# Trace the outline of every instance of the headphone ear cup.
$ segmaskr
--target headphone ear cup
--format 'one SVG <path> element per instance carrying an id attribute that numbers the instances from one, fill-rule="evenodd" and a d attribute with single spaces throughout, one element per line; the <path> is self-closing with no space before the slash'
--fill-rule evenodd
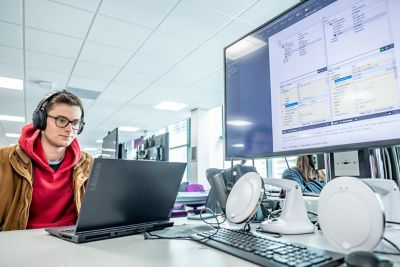
<path id="1" fill-rule="evenodd" d="M 84 125 L 82 125 L 79 129 L 77 133 L 78 135 L 83 131 Z"/>
<path id="2" fill-rule="evenodd" d="M 39 108 L 34 110 L 32 118 L 33 126 L 37 129 L 41 130 L 45 130 L 46 127 L 47 115 L 43 108 Z"/>

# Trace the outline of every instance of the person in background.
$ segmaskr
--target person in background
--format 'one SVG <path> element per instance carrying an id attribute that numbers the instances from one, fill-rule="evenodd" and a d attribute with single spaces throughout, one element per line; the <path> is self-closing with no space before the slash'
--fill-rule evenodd
<path id="1" fill-rule="evenodd" d="M 68 91 L 58 91 L 47 96 L 41 100 L 33 113 L 32 123 L 24 126 L 17 144 L 9 147 L 0 148 L 0 231 L 65 226 L 75 224 L 85 190 L 85 183 L 89 175 L 93 160 L 90 155 L 80 150 L 77 135 L 82 132 L 84 125 L 84 113 L 82 103 L 78 97 Z"/>
<path id="2" fill-rule="evenodd" d="M 303 193 L 310 193 L 319 194 L 325 184 L 325 173 L 321 170 L 316 170 L 312 155 L 302 155 L 297 157 L 296 167 L 290 169 L 286 169 L 282 174 L 282 178 L 296 181 L 300 186 Z"/>

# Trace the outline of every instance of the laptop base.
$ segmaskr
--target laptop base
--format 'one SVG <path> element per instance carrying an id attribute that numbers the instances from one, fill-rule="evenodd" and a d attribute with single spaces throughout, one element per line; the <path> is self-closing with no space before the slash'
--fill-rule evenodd
<path id="1" fill-rule="evenodd" d="M 100 240 L 107 239 L 124 236 L 139 234 L 150 231 L 160 230 L 174 225 L 174 222 L 168 221 L 164 222 L 139 224 L 132 226 L 125 226 L 109 228 L 94 230 L 89 231 L 75 232 L 75 227 L 48 228 L 44 229 L 49 233 L 62 239 L 76 243 L 83 243 Z"/>

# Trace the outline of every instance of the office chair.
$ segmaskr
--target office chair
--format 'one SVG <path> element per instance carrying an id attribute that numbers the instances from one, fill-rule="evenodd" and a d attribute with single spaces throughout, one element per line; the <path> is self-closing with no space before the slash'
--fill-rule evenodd
<path id="1" fill-rule="evenodd" d="M 186 186 L 186 192 L 203 192 L 205 191 L 203 185 L 199 184 L 189 184 L 187 185 Z M 205 203 L 201 203 L 199 204 L 186 204 L 187 208 L 188 207 L 194 208 L 191 210 L 186 211 L 189 213 L 199 214 L 201 210 L 197 208 L 205 205 Z"/>
<path id="2" fill-rule="evenodd" d="M 173 209 L 171 215 L 172 218 L 181 217 L 186 217 L 188 213 L 187 212 L 184 204 L 176 204 L 178 203 L 174 204 Z M 190 184 L 187 182 L 182 182 L 179 188 L 179 192 L 186 192 L 186 186 Z"/>

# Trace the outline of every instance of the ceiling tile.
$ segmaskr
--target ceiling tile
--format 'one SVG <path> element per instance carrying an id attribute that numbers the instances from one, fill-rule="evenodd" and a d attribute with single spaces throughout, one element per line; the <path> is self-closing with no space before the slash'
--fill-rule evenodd
<path id="1" fill-rule="evenodd" d="M 122 67 L 133 53 L 129 51 L 100 44 L 87 41 L 84 46 L 82 51 L 80 55 L 80 59 L 83 60 L 95 63 L 117 67 Z"/>
<path id="2" fill-rule="evenodd" d="M 214 70 L 206 68 L 199 68 L 190 63 L 184 63 L 182 62 L 176 67 L 170 71 L 158 80 L 154 85 L 164 89 L 164 91 L 169 92 L 169 90 L 182 90 L 187 87 L 195 83 L 199 80 L 210 74 Z"/>
<path id="3" fill-rule="evenodd" d="M 195 42 L 186 40 L 178 37 L 173 36 L 169 34 L 158 32 L 154 32 L 152 35 L 139 51 L 161 58 L 173 60 L 177 62 L 198 46 L 199 44 Z M 162 44 L 162 46 L 159 45 Z"/>
<path id="4" fill-rule="evenodd" d="M 2 101 L 2 103 L 0 106 L 0 114 L 4 115 L 19 116 L 25 116 L 24 113 L 24 93 L 23 91 L 11 90 L 0 90 L 0 99 L 7 99 L 7 101 Z"/>
<path id="5" fill-rule="evenodd" d="M 85 1 L 79 0 L 50 0 L 50 1 L 67 5 L 75 7 L 86 10 L 91 12 L 95 12 L 100 2 L 100 0 L 83 0 Z"/>
<path id="6" fill-rule="evenodd" d="M 210 39 L 207 43 L 215 45 L 221 48 L 222 49 L 233 42 L 237 40 L 249 32 L 255 29 L 255 27 L 251 24 L 246 23 L 238 21 L 239 20 L 233 20 L 220 31 Z"/>
<path id="7" fill-rule="evenodd" d="M 174 65 L 175 60 L 170 60 L 164 59 L 154 56 L 142 53 L 137 53 L 130 61 L 125 67 L 126 70 L 132 70 L 140 72 L 148 73 L 154 75 L 154 77 L 156 77 L 167 70 Z"/>
<path id="8" fill-rule="evenodd" d="M 26 18 L 26 25 L 29 26 L 49 31 L 83 39 L 85 36 L 93 17 L 92 13 L 45 0 L 25 0 Z"/>
<path id="9" fill-rule="evenodd" d="M 216 71 L 210 75 L 194 84 L 188 88 L 187 88 L 178 94 L 178 100 L 182 100 L 186 99 L 191 102 L 195 102 L 197 97 L 199 99 L 210 96 L 217 93 L 224 93 L 224 74 L 220 71 Z"/>
<path id="10" fill-rule="evenodd" d="M 174 6 L 177 0 L 145 0 L 147 1 L 139 0 L 104 0 L 99 12 L 101 14 L 124 20 L 140 25 L 152 28 L 156 27 Z"/>
<path id="11" fill-rule="evenodd" d="M 0 76 L 8 77 L 12 78 L 23 79 L 23 67 L 21 64 L 21 66 L 6 64 L 1 64 L 0 62 Z"/>
<path id="12" fill-rule="evenodd" d="M 56 89 L 64 89 L 68 78 L 68 74 L 64 74 L 47 71 L 40 70 L 27 68 L 26 70 L 26 74 L 27 82 L 46 81 L 52 82 L 56 87 Z"/>
<path id="13" fill-rule="evenodd" d="M 230 17 L 205 8 L 200 7 L 191 3 L 185 2 L 181 2 L 171 13 L 163 23 L 157 28 L 161 31 L 173 34 L 198 42 L 203 42 L 211 36 L 230 19 Z"/>
<path id="14" fill-rule="evenodd" d="M 223 56 L 223 50 L 210 45 L 204 44 L 196 50 L 190 55 L 186 58 L 180 63 L 188 66 L 192 66 L 191 69 L 196 69 L 197 72 L 203 71 L 208 72 L 213 70 L 224 65 Z"/>
<path id="15" fill-rule="evenodd" d="M 125 69 L 118 74 L 119 75 L 115 78 L 115 82 L 133 86 L 135 88 L 141 89 L 144 88 L 150 84 L 155 78 L 152 74 Z"/>
<path id="16" fill-rule="evenodd" d="M 217 107 L 223 105 L 224 101 L 224 94 L 222 93 L 218 94 L 215 94 L 207 98 L 199 100 L 199 101 L 194 104 L 193 103 L 193 108 L 199 108 L 208 110 L 209 109 Z"/>
<path id="17" fill-rule="evenodd" d="M 187 0 L 187 2 L 191 2 L 195 4 L 221 12 L 231 16 L 235 16 L 241 12 L 241 11 L 259 1 L 257 0 L 237 0 L 233 1 L 229 0 L 217 0 L 219 1 L 211 0 Z"/>
<path id="18" fill-rule="evenodd" d="M 45 53 L 53 55 L 62 56 L 68 58 L 75 58 L 79 52 L 82 42 L 83 41 L 78 39 L 62 36 L 63 35 L 54 34 L 34 29 L 26 28 L 25 35 L 26 33 L 26 49 L 29 50 Z"/>
<path id="19" fill-rule="evenodd" d="M 10 22 L 22 25 L 22 1 L 20 0 L 1 0 L 0 3 L 0 16 L 1 20 Z"/>
<path id="20" fill-rule="evenodd" d="M 113 19 L 98 15 L 94 23 L 90 33 L 87 40 L 89 40 L 109 45 L 126 49 L 133 51 L 137 50 L 138 48 L 150 34 L 151 30 L 147 28 L 130 24 Z"/>
<path id="21" fill-rule="evenodd" d="M 0 46 L 0 63 L 5 64 L 15 65 L 19 66 L 23 66 L 23 56 L 22 49 L 8 47 L 4 46 Z"/>
<path id="22" fill-rule="evenodd" d="M 18 48 L 22 48 L 22 26 L 20 26 L 8 23 L 2 22 L 0 20 L 0 37 L 1 35 L 0 41 L 0 45 L 3 45 L 10 46 Z"/>
<path id="23" fill-rule="evenodd" d="M 77 63 L 73 72 L 73 75 L 75 75 L 101 80 L 109 81 L 117 74 L 118 70 L 117 68 L 101 65 L 87 62 L 80 60 Z"/>
<path id="24" fill-rule="evenodd" d="M 98 91 L 102 91 L 107 85 L 109 81 L 93 79 L 77 76 L 79 75 L 73 75 L 70 80 L 68 86 L 68 87 L 72 87 L 74 88 L 91 90 Z"/>
<path id="25" fill-rule="evenodd" d="M 118 106 L 105 104 L 107 105 L 98 105 L 96 100 L 95 102 L 89 109 L 85 110 L 85 119 L 87 123 L 86 122 L 85 129 L 89 130 L 84 132 L 86 133 L 84 134 L 88 134 L 88 132 L 99 127 L 104 124 L 107 119 L 112 116 L 118 108 Z M 112 127 L 108 127 L 109 126 L 106 124 L 108 128 L 106 130 L 110 130 L 114 129 Z M 108 133 L 106 132 L 105 131 L 104 136 Z"/>
<path id="26" fill-rule="evenodd" d="M 113 81 L 108 87 L 99 97 L 99 100 L 104 101 L 111 101 L 111 103 L 116 103 L 123 104 L 127 103 L 130 99 L 139 93 L 139 92 L 143 89 L 136 86 L 118 83 L 119 82 Z"/>
<path id="27" fill-rule="evenodd" d="M 55 72 L 60 73 L 68 74 L 71 72 L 74 62 L 74 60 L 56 56 L 52 56 L 40 53 L 34 52 L 26 52 L 25 57 L 26 55 L 26 66 L 29 68 L 42 70 Z"/>
<path id="28" fill-rule="evenodd" d="M 257 26 L 261 25 L 263 24 L 277 15 L 282 12 L 299 2 L 299 0 L 282 0 L 278 1 L 272 0 L 264 0 L 260 1 L 245 12 L 239 16 L 239 18 L 247 21 Z"/>

